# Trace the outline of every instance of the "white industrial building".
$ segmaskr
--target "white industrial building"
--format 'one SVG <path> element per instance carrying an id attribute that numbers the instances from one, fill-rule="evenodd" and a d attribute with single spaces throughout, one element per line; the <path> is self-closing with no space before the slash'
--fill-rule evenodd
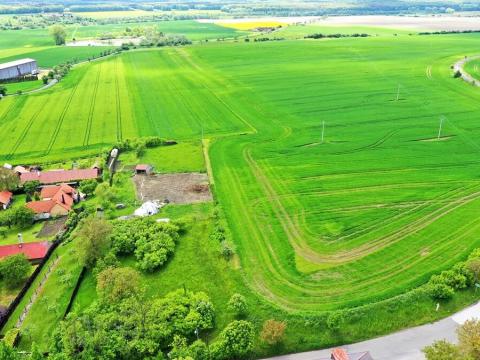
<path id="1" fill-rule="evenodd" d="M 29 58 L 25 58 L 27 59 L 22 59 L 6 63 L 0 64 L 0 81 L 24 77 L 24 76 L 29 75 L 35 75 L 38 71 L 37 64 L 36 60 Z"/>

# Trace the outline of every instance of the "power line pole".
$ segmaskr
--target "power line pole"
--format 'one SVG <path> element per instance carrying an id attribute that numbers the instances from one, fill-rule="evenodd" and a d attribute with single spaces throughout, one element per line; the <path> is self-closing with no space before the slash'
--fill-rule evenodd
<path id="1" fill-rule="evenodd" d="M 400 84 L 398 84 L 397 92 L 396 101 L 400 100 L 399 99 L 400 93 Z"/>
<path id="2" fill-rule="evenodd" d="M 438 140 L 440 139 L 441 135 L 442 128 L 443 124 L 444 116 L 441 116 L 440 119 L 438 134 L 437 139 Z"/>
<path id="3" fill-rule="evenodd" d="M 322 121 L 322 129 L 321 142 L 323 145 L 324 139 L 325 125 L 325 121 Z"/>

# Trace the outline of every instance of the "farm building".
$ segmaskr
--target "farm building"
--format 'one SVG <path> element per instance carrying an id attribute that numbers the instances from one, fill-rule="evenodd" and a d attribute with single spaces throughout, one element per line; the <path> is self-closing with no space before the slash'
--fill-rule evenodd
<path id="1" fill-rule="evenodd" d="M 0 64 L 0 81 L 24 77 L 24 76 L 29 75 L 36 75 L 38 70 L 37 66 L 37 62 L 33 59 L 27 57 L 26 59 L 22 59 L 10 62 Z"/>
<path id="2" fill-rule="evenodd" d="M 135 168 L 135 173 L 138 175 L 142 174 L 145 175 L 149 175 L 152 173 L 153 169 L 154 168 L 150 165 L 146 164 L 137 164 Z"/>
<path id="3" fill-rule="evenodd" d="M 30 181 L 39 181 L 43 185 L 47 184 L 68 183 L 76 182 L 89 179 L 94 179 L 98 178 L 99 174 L 99 169 L 93 169 L 64 170 L 54 170 L 42 172 L 40 171 L 34 171 L 20 174 L 20 180 L 21 184 Z"/>
<path id="4" fill-rule="evenodd" d="M 29 261 L 33 263 L 37 263 L 46 256 L 47 252 L 51 245 L 48 241 L 41 242 L 35 242 L 0 246 L 0 260 L 6 257 L 15 255 L 23 253 Z"/>

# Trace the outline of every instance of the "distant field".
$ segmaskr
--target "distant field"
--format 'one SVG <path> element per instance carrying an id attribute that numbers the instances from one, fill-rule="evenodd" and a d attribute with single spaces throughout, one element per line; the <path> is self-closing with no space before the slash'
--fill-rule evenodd
<path id="1" fill-rule="evenodd" d="M 452 77 L 450 65 L 463 56 L 477 54 L 480 35 L 472 34 L 435 36 L 383 36 L 358 39 L 204 44 L 190 47 L 133 51 L 98 62 L 79 66 L 59 85 L 45 93 L 5 99 L 0 102 L 0 132 L 10 134 L 12 141 L 0 143 L 0 159 L 15 163 L 34 158 L 39 161 L 68 156 L 72 158 L 94 152 L 118 140 L 136 136 L 153 135 L 181 140 L 211 139 L 210 158 L 215 179 L 215 195 L 225 212 L 236 245 L 243 276 L 251 290 L 276 306 L 291 312 L 320 312 L 362 305 L 393 297 L 425 282 L 431 274 L 451 266 L 480 244 L 480 181 L 478 177 L 478 89 Z M 442 141 L 437 141 L 439 122 L 443 118 Z"/>
<path id="2" fill-rule="evenodd" d="M 153 14 L 152 12 L 140 10 L 127 10 L 123 11 L 107 11 L 85 12 L 72 12 L 75 16 L 86 17 L 97 19 L 116 18 L 131 17 L 135 17 L 148 16 Z"/>
<path id="3" fill-rule="evenodd" d="M 215 23 L 224 27 L 247 31 L 248 30 L 252 30 L 257 28 L 268 27 L 275 27 L 288 25 L 286 23 L 279 21 L 259 21 L 237 22 L 228 22 L 218 21 L 220 22 Z"/>

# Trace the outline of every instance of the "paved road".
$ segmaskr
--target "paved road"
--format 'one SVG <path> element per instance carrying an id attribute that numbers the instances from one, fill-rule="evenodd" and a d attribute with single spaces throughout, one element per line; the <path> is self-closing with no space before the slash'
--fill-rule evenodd
<path id="1" fill-rule="evenodd" d="M 425 359 L 421 351 L 421 349 L 437 340 L 445 339 L 452 342 L 456 342 L 456 330 L 459 324 L 463 324 L 466 320 L 474 318 L 480 318 L 480 302 L 457 313 L 450 317 L 434 323 L 408 329 L 389 335 L 359 343 L 341 346 L 350 353 L 369 351 L 375 360 L 421 360 Z M 307 352 L 275 357 L 269 359 L 276 360 L 311 360 L 330 359 L 331 349 Z"/>

